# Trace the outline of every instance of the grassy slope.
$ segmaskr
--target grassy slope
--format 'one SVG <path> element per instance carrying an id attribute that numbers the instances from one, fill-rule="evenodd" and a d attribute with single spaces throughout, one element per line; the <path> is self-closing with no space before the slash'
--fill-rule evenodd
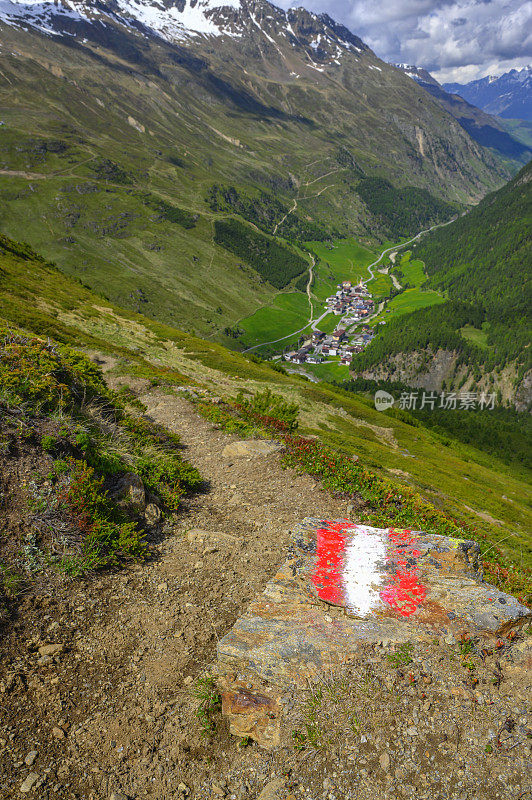
<path id="1" fill-rule="evenodd" d="M 115 369 L 125 374 L 137 374 L 174 384 L 191 382 L 206 386 L 216 393 L 234 396 L 241 385 L 251 390 L 269 387 L 300 404 L 302 411 L 302 432 L 319 434 L 323 440 L 348 453 L 357 453 L 378 472 L 389 476 L 389 470 L 401 470 L 407 474 L 406 480 L 437 505 L 473 523 L 494 542 L 500 542 L 508 557 L 517 563 L 532 564 L 529 535 L 531 516 L 527 501 L 528 474 L 522 469 L 507 466 L 471 447 L 452 442 L 443 447 L 442 438 L 421 427 L 413 427 L 392 414 L 377 412 L 368 401 L 358 396 L 348 395 L 327 385 L 317 386 L 295 377 L 275 372 L 266 365 L 252 363 L 243 356 L 114 306 L 59 273 L 47 264 L 33 259 L 25 260 L 8 252 L 0 254 L 0 317 L 41 334 L 45 333 L 88 349 L 112 354 L 116 361 Z"/>
<path id="2" fill-rule="evenodd" d="M 405 290 L 391 300 L 384 311 L 372 320 L 370 324 L 374 326 L 382 320 L 388 321 L 393 318 L 407 314 L 418 309 L 443 303 L 444 299 L 435 291 L 425 291 L 417 287 Z"/>
<path id="3" fill-rule="evenodd" d="M 0 230 L 19 240 L 26 240 L 69 273 L 121 305 L 201 335 L 212 336 L 273 299 L 273 289 L 212 239 L 213 216 L 204 200 L 212 182 L 242 186 L 252 193 L 270 191 L 289 208 L 297 194 L 299 214 L 357 234 L 369 241 L 378 228 L 353 189 L 360 173 L 338 160 L 339 143 L 349 148 L 357 164 L 368 173 L 385 170 L 397 184 L 407 179 L 466 202 L 499 182 L 504 172 L 485 154 L 476 158 L 466 137 L 451 130 L 447 116 L 409 80 L 382 64 L 382 74 L 367 65 L 376 60 L 371 54 L 349 64 L 344 75 L 327 76 L 295 66 L 301 78 L 280 83 L 261 76 L 262 60 L 243 87 L 240 61 L 253 56 L 234 52 L 235 61 L 220 54 L 219 71 L 235 94 L 232 100 L 211 82 L 164 45 L 153 43 L 142 50 L 143 63 L 128 63 L 125 52 L 65 46 L 58 39 L 2 27 L 3 46 L 0 68 L 4 77 L 0 137 L 0 169 L 28 173 L 30 177 L 3 173 L 0 191 Z M 439 180 L 432 161 L 415 157 L 415 147 L 403 130 L 415 107 L 422 120 L 440 169 L 454 177 L 450 182 Z M 199 216 L 194 229 L 158 219 L 158 214 L 141 199 L 148 192 Z M 122 177 L 99 177 L 95 168 L 103 157 L 119 165 Z M 405 123 L 381 125 L 380 108 L 386 105 Z M 246 109 L 244 91 L 266 103 L 262 113 Z M 269 106 L 294 108 L 294 116 L 269 114 Z M 375 126 L 381 126 L 376 154 Z"/>
<path id="4" fill-rule="evenodd" d="M 375 260 L 375 253 L 351 238 L 336 240 L 332 244 L 319 242 L 308 242 L 307 246 L 316 257 L 312 293 L 316 303 L 314 316 L 320 315 L 327 297 L 336 292 L 338 282 L 345 280 L 356 282 L 367 275 L 366 267 Z M 281 338 L 307 325 L 310 316 L 310 312 L 307 295 L 298 293 L 286 293 L 276 297 L 273 302 L 261 308 L 252 315 L 239 321 L 239 326 L 246 332 L 239 341 L 246 347 Z M 336 328 L 339 318 L 331 314 L 320 323 L 320 329 L 328 333 Z M 297 344 L 297 336 L 280 343 L 276 350 Z M 347 378 L 347 370 L 342 367 L 342 375 Z"/>

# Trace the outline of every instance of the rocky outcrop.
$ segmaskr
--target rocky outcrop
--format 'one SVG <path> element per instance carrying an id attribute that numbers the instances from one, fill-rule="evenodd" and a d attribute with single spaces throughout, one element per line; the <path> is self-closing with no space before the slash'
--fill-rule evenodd
<path id="1" fill-rule="evenodd" d="M 436 638 L 479 637 L 488 641 L 532 620 L 532 612 L 513 597 L 483 582 L 478 563 L 479 546 L 474 542 L 406 530 L 376 529 L 342 520 L 331 522 L 308 518 L 293 532 L 290 557 L 218 646 L 218 673 L 224 699 L 224 710 L 233 733 L 255 739 L 262 747 L 272 747 L 278 742 L 286 691 L 307 688 L 309 682 L 344 668 L 354 660 L 358 647 L 382 642 L 404 644 L 412 641 L 428 643 Z"/>

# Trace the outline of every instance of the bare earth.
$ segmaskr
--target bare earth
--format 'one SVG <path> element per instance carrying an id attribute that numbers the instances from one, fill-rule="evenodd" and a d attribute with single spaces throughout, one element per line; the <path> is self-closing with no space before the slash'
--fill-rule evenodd
<path id="1" fill-rule="evenodd" d="M 409 666 L 391 664 L 385 648 L 361 652 L 360 669 L 341 685 L 328 681 L 328 694 L 310 686 L 308 698 L 295 698 L 285 746 L 268 753 L 252 743 L 242 748 L 219 718 L 214 736 L 204 737 L 196 715 L 195 682 L 216 658 L 216 645 L 284 560 L 291 527 L 309 514 L 327 519 L 347 516 L 346 503 L 320 490 L 313 479 L 281 468 L 279 454 L 228 458 L 221 455 L 225 445 L 238 439 L 213 428 L 185 399 L 152 391 L 140 396 L 153 418 L 181 434 L 186 456 L 208 481 L 208 491 L 184 502 L 181 514 L 161 532 L 154 560 L 119 573 L 99 575 L 21 604 L 19 616 L 7 631 L 0 646 L 0 798 L 75 798 L 79 800 L 213 798 L 287 800 L 302 797 L 312 800 L 419 798 L 523 798 L 531 796 L 529 782 L 532 721 L 529 711 L 532 650 L 524 634 L 475 662 L 476 686 L 470 682 L 470 669 L 462 667 L 456 643 L 437 642 L 426 652 L 413 651 Z M 320 696 L 315 743 L 294 749 L 290 729 L 307 730 L 309 699 Z M 61 644 L 63 649 L 47 656 L 38 650 L 48 644 Z M 206 537 L 186 536 L 194 528 L 206 531 Z"/>

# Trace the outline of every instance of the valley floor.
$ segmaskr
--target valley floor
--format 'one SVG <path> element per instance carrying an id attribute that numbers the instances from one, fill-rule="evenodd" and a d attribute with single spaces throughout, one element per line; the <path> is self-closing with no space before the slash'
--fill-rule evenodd
<path id="1" fill-rule="evenodd" d="M 284 746 L 270 753 L 229 736 L 221 719 L 213 736 L 201 736 L 194 685 L 216 657 L 216 645 L 284 560 L 291 526 L 310 514 L 325 518 L 346 517 L 346 503 L 319 489 L 311 477 L 282 469 L 277 455 L 231 458 L 223 455 L 224 446 L 236 439 L 214 428 L 183 398 L 146 389 L 138 379 L 135 385 L 151 416 L 181 435 L 186 455 L 208 481 L 206 492 L 184 502 L 179 518 L 162 531 L 153 561 L 113 574 L 101 574 L 35 598 L 27 597 L 0 644 L 0 799 L 9 800 L 22 796 L 84 800 L 211 798 L 289 800 L 390 800 L 397 797 L 474 799 L 526 798 L 532 721 L 527 708 L 532 652 L 525 638 L 502 642 L 498 653 L 475 659 L 476 687 L 461 662 L 456 643 L 439 641 L 423 653 L 414 645 L 409 668 L 391 663 L 385 648 L 361 650 L 359 670 L 348 675 L 346 700 L 353 708 L 349 729 L 340 726 L 332 699 L 309 717 L 308 703 L 316 693 L 295 700 L 289 728 L 316 727 L 314 744 L 295 749 L 289 731 Z M 56 643 L 63 649 L 48 659 L 39 656 L 38 647 Z M 203 545 L 187 532 L 203 529 Z M 217 531 L 225 535 L 208 544 Z"/>

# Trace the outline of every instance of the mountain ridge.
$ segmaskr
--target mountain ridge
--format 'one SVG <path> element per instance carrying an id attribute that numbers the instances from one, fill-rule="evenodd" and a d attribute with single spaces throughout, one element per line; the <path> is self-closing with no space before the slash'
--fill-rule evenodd
<path id="1" fill-rule="evenodd" d="M 459 93 L 453 92 L 443 86 L 425 69 L 414 65 L 396 64 L 395 66 L 400 69 L 434 97 L 479 144 L 490 148 L 504 158 L 514 159 L 525 164 L 532 156 L 532 149 L 511 134 L 505 126 L 497 117 L 482 110 L 475 105 L 462 97 Z"/>
<path id="2" fill-rule="evenodd" d="M 460 96 L 489 113 L 510 119 L 520 119 L 532 122 L 532 66 L 528 65 L 520 70 L 513 69 L 499 76 L 488 76 L 465 84 L 457 83 L 443 83 L 443 88 L 447 91 Z"/>

